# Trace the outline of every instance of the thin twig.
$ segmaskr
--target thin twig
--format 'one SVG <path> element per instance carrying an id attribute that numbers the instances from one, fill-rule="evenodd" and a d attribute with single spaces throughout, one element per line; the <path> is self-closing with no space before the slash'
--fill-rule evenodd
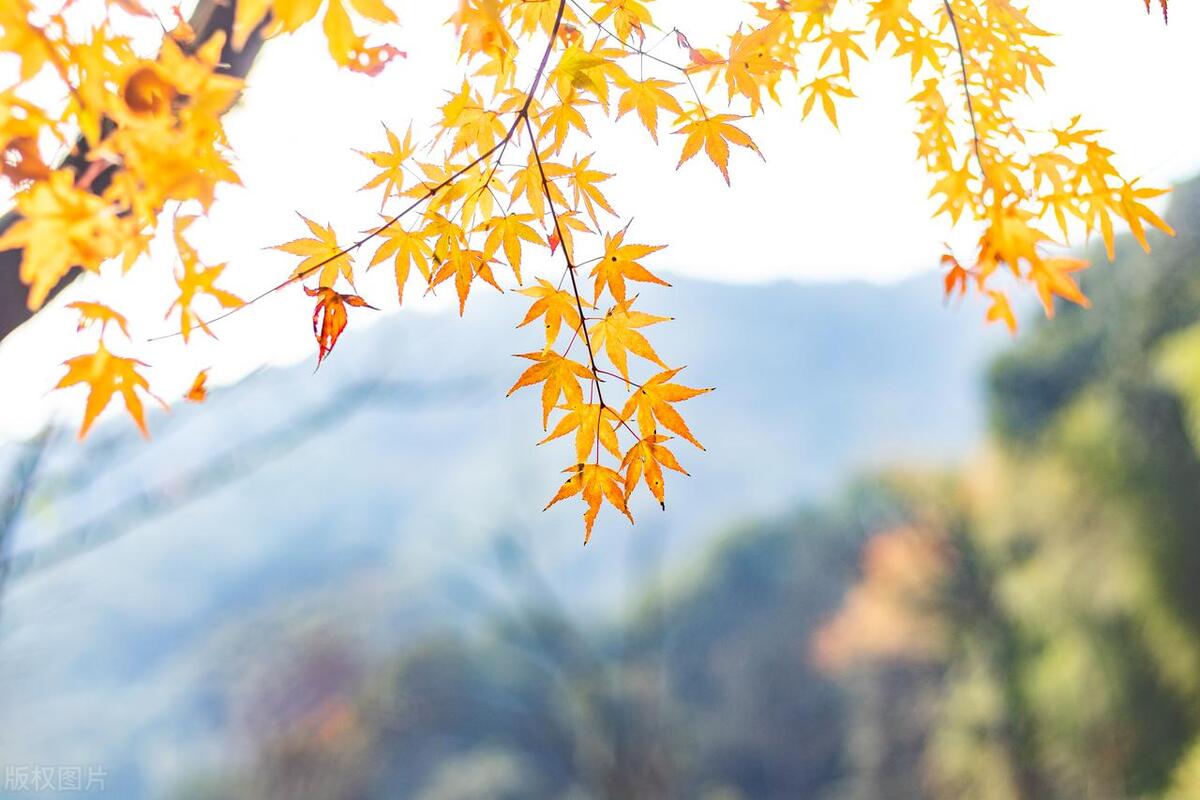
<path id="1" fill-rule="evenodd" d="M 981 175 L 985 183 L 988 179 L 981 152 L 981 142 L 971 92 L 969 86 L 966 58 L 956 15 L 952 8 L 950 0 L 943 0 L 943 4 L 951 25 L 956 41 L 962 76 L 965 98 L 973 135 L 974 152 L 981 171 Z"/>

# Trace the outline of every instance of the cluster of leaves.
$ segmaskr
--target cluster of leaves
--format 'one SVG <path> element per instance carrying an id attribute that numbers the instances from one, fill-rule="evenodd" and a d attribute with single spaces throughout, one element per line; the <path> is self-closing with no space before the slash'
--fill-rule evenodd
<path id="1" fill-rule="evenodd" d="M 1045 134 L 1021 126 L 1015 101 L 1040 86 L 1049 61 L 1035 44 L 1045 35 L 1012 0 L 872 0 L 864 4 L 824 0 L 749 2 L 739 28 L 717 49 L 695 47 L 684 32 L 654 19 L 651 0 L 461 0 L 451 17 L 467 74 L 448 98 L 426 147 L 388 130 L 384 149 L 362 153 L 380 172 L 363 188 L 382 191 L 385 215 L 362 238 L 342 244 L 333 228 L 304 219 L 311 235 L 278 247 L 303 259 L 276 290 L 313 278 L 320 362 L 332 350 L 348 321 L 346 306 L 367 306 L 366 299 L 338 291 L 340 281 L 353 287 L 361 249 L 375 247 L 365 269 L 386 263 L 394 270 L 398 303 L 416 271 L 426 292 L 452 282 L 461 313 L 477 280 L 502 290 L 506 269 L 531 303 L 520 325 L 540 322 L 545 332 L 512 390 L 540 386 L 545 443 L 569 436 L 575 441 L 566 481 L 551 502 L 582 494 L 587 538 L 605 501 L 627 517 L 631 495 L 640 483 L 664 506 L 664 470 L 685 472 L 670 448 L 675 438 L 701 447 L 675 406 L 705 391 L 681 385 L 642 331 L 668 320 L 639 306 L 636 284 L 667 284 L 646 265 L 661 246 L 638 243 L 605 195 L 606 173 L 589 147 L 589 115 L 636 119 L 656 145 L 665 126 L 677 137 L 680 168 L 702 152 L 728 184 L 734 147 L 760 154 L 746 123 L 791 91 L 799 96 L 804 118 L 818 110 L 836 127 L 838 107 L 852 98 L 851 76 L 870 48 L 906 61 L 916 90 L 918 154 L 931 172 L 942 215 L 974 220 L 982 229 L 978 247 L 966 264 L 947 254 L 946 293 L 975 289 L 992 300 L 987 318 L 1015 325 L 1007 297 L 991 278 L 1002 269 L 1035 287 L 1052 313 L 1054 296 L 1086 303 L 1071 275 L 1086 264 L 1051 254 L 1055 241 L 1040 228 L 1056 223 L 1064 241 L 1074 223 L 1103 236 L 1111 251 L 1114 219 L 1124 220 L 1144 244 L 1144 225 L 1168 229 L 1143 202 L 1160 192 L 1121 177 L 1109 152 L 1078 118 Z M 237 180 L 228 165 L 216 112 L 237 89 L 212 71 L 219 40 L 185 53 L 186 31 L 169 34 L 156 60 L 137 60 L 105 27 L 85 44 L 73 45 L 59 17 L 38 28 L 23 0 L 0 17 L 6 43 L 20 55 L 24 80 L 51 64 L 72 96 L 57 120 L 8 91 L 0 108 L 0 139 L 12 164 L 10 178 L 31 183 L 17 198 L 24 220 L 0 244 L 27 248 L 22 268 L 34 305 L 73 264 L 93 269 L 112 256 L 138 257 L 166 201 L 210 203 L 215 182 Z M 85 176 L 45 167 L 31 141 L 70 122 L 76 124 L 120 170 L 105 193 L 89 193 Z M 368 45 L 353 29 L 343 0 L 325 0 L 323 26 L 335 61 L 372 74 L 398 52 Z M 184 269 L 179 306 L 182 336 L 208 324 L 190 309 L 198 295 L 233 310 L 241 301 L 213 287 L 222 267 L 202 267 L 182 236 L 186 219 L 175 228 Z M 270 33 L 293 31 L 318 15 L 322 0 L 255 0 L 238 3 L 234 45 L 260 24 Z M 387 0 L 350 0 L 350 7 L 369 21 L 395 21 Z M 533 261 L 540 273 L 527 286 L 521 269 Z M 631 375 L 631 356 L 651 374 Z M 108 0 L 115 6 L 141 8 L 131 0 Z"/>
<path id="2" fill-rule="evenodd" d="M 205 319 L 216 309 L 238 309 L 243 300 L 216 284 L 226 265 L 205 265 L 183 234 L 199 212 L 208 212 L 219 184 L 239 184 L 220 119 L 242 89 L 242 81 L 221 72 L 221 60 L 228 43 L 220 32 L 201 42 L 176 5 L 160 15 L 139 0 L 71 0 L 56 12 L 30 0 L 10 0 L 0 5 L 0 44 L 5 54 L 15 58 L 14 82 L 0 91 L 0 170 L 13 187 L 19 220 L 0 237 L 0 250 L 21 248 L 20 277 L 29 288 L 28 307 L 38 310 L 56 286 L 76 268 L 94 272 L 116 258 L 127 272 L 147 251 L 163 219 L 174 218 L 174 239 L 178 255 L 177 290 L 167 309 L 167 316 L 178 315 L 179 333 L 186 341 L 197 327 L 211 335 Z M 112 355 L 100 334 L 94 353 L 71 359 L 60 387 L 83 384 L 91 388 L 79 435 L 84 435 L 115 392 L 121 393 L 131 416 L 145 433 L 143 408 L 134 390 L 148 390 L 142 361 Z M 334 59 L 352 69 L 374 73 L 399 52 L 390 47 L 369 48 L 351 29 L 340 0 L 330 0 L 324 21 Z M 292 30 L 315 15 L 317 3 L 282 0 L 275 4 L 239 2 L 234 47 L 238 50 L 269 10 L 273 15 L 266 34 Z M 127 336 L 126 320 L 118 311 L 96 302 L 77 308 L 86 320 L 116 321 Z M 378 0 L 354 0 L 353 7 L 373 21 L 395 22 L 394 15 Z M 202 400 L 204 372 L 185 398 Z M 158 43 L 150 53 L 138 46 L 146 38 Z M 62 166 L 51 166 L 69 153 Z"/>

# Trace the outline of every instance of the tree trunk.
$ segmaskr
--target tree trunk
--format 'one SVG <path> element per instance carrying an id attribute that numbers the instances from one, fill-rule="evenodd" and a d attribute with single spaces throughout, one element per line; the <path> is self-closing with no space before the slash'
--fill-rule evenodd
<path id="1" fill-rule="evenodd" d="M 231 43 L 237 0 L 199 0 L 189 22 L 196 35 L 196 45 L 202 44 L 221 30 L 227 35 L 218 72 L 240 78 L 245 78 L 256 59 L 263 44 L 261 24 L 249 37 L 241 51 L 234 49 Z M 18 272 L 23 256 L 23 249 L 0 252 L 0 341 L 36 313 L 28 308 L 26 300 L 28 292 L 27 287 L 20 281 Z M 81 138 L 61 166 L 69 167 L 81 172 L 88 163 L 88 149 L 85 141 Z M 98 193 L 102 192 L 111 180 L 111 168 L 97 176 L 90 186 Z M 7 231 L 20 217 L 14 209 L 0 217 L 0 235 Z M 53 297 L 77 277 L 80 270 L 74 269 L 51 290 L 49 297 Z"/>

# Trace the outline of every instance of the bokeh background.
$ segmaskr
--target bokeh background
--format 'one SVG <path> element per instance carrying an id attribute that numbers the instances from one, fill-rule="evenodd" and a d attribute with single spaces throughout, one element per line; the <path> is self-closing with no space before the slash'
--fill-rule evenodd
<path id="1" fill-rule="evenodd" d="M 1063 66 L 1042 111 L 1085 110 L 1100 118 L 1135 172 L 1177 187 L 1165 205 L 1177 238 L 1152 237 L 1153 256 L 1126 239 L 1082 279 L 1094 308 L 1061 307 L 1051 323 L 1029 304 L 1018 338 L 983 324 L 981 304 L 944 303 L 932 265 L 948 232 L 930 220 L 926 183 L 912 161 L 902 64 L 874 68 L 839 137 L 781 112 L 762 131 L 769 165 L 735 164 L 732 192 L 617 129 L 594 131 L 625 185 L 612 199 L 652 241 L 670 241 L 663 266 L 674 288 L 644 292 L 644 306 L 677 319 L 659 328 L 655 347 L 694 384 L 718 389 L 689 403 L 689 423 L 709 451 L 684 456 L 692 477 L 669 480 L 667 509 L 634 504 L 637 528 L 606 514 L 586 549 L 576 506 L 539 511 L 558 484 L 559 453 L 536 447 L 536 397 L 503 397 L 530 342 L 508 297 L 472 297 L 464 321 L 433 297 L 404 312 L 359 316 L 317 375 L 304 297 L 281 296 L 230 319 L 214 343 L 148 345 L 161 381 L 185 387 L 200 366 L 214 366 L 209 402 L 152 415 L 149 443 L 116 414 L 81 444 L 73 438 L 79 398 L 47 393 L 72 346 L 73 319 L 61 304 L 130 286 L 101 278 L 73 288 L 0 347 L 0 542 L 0 765 L 102 768 L 107 797 L 189 799 L 739 798 L 1065 800 L 1200 797 L 1200 191 L 1196 112 L 1179 87 L 1200 68 L 1195 10 L 1181 4 L 1169 30 L 1122 2 L 1065 2 L 1046 12 L 1066 37 L 1049 47 Z M 210 260 L 231 260 L 246 295 L 286 271 L 286 258 L 258 250 L 294 234 L 293 209 L 352 227 L 375 210 L 352 191 L 365 169 L 350 147 L 370 148 L 379 119 L 401 128 L 456 83 L 449 45 L 435 39 L 442 4 L 411 4 L 409 58 L 374 82 L 332 75 L 313 36 L 272 43 L 229 125 L 247 186 L 225 197 L 197 240 Z M 128 278 L 149 298 L 170 270 L 141 269 Z M 725 19 L 673 5 L 717 32 Z M 151 301 L 134 330 L 159 333 Z"/>

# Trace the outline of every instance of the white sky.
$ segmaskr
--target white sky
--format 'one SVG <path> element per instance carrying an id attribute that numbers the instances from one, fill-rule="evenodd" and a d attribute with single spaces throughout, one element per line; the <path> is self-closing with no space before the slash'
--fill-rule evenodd
<path id="1" fill-rule="evenodd" d="M 732 191 L 702 155 L 676 172 L 679 142 L 667 135 L 657 150 L 631 116 L 619 125 L 592 123 L 596 167 L 619 174 L 603 188 L 622 217 L 635 217 L 636 240 L 670 245 L 655 264 L 666 272 L 737 283 L 778 279 L 893 281 L 934 267 L 945 240 L 967 246 L 975 235 L 933 220 L 928 177 L 915 162 L 908 64 L 881 57 L 858 70 L 854 89 L 860 98 L 839 107 L 840 134 L 815 113 L 803 125 L 795 98 L 747 126 L 767 158 L 764 164 L 747 151 L 734 152 Z M 245 186 L 222 193 L 210 219 L 196 222 L 191 237 L 208 263 L 230 262 L 228 287 L 248 297 L 275 283 L 293 266 L 294 257 L 261 249 L 306 234 L 294 211 L 335 226 L 344 239 L 373 222 L 379 195 L 354 192 L 370 175 L 368 164 L 351 150 L 383 147 L 381 121 L 402 132 L 411 120 L 418 136 L 428 131 L 445 93 L 461 83 L 452 30 L 441 24 L 456 4 L 453 0 L 400 1 L 401 27 L 391 30 L 390 41 L 408 54 L 375 79 L 336 71 L 317 27 L 270 42 L 253 71 L 243 103 L 226 121 Z M 1200 72 L 1200 8 L 1175 0 L 1170 26 L 1144 14 L 1140 0 L 1055 0 L 1034 4 L 1035 21 L 1063 35 L 1044 44 L 1058 68 L 1048 73 L 1048 92 L 1030 108 L 1050 125 L 1082 111 L 1089 126 L 1103 128 L 1124 172 L 1164 186 L 1200 171 L 1200 120 L 1190 83 Z M 172 329 L 160 317 L 170 298 L 169 247 L 161 255 L 122 280 L 89 280 L 0 345 L 0 440 L 30 433 L 52 412 L 78 418 L 83 391 L 47 393 L 62 372 L 61 361 L 92 347 L 74 334 L 74 314 L 60 307 L 70 299 L 105 299 L 129 314 L 137 340 L 127 351 L 154 365 L 151 383 L 173 402 L 200 367 L 211 366 L 213 383 L 231 381 L 260 365 L 315 357 L 309 322 L 311 302 L 297 291 L 270 298 L 220 324 L 221 341 L 144 343 L 142 339 Z M 659 0 L 655 13 L 661 24 L 681 26 L 697 44 L 718 42 L 743 13 L 741 3 Z M 358 287 L 372 299 L 391 299 L 385 265 Z M 411 286 L 405 308 L 444 307 L 451 290 L 430 304 Z M 352 324 L 364 328 L 372 315 L 357 314 Z M 132 287 L 150 302 L 129 301 Z M 672 43 L 663 54 L 676 58 Z"/>

